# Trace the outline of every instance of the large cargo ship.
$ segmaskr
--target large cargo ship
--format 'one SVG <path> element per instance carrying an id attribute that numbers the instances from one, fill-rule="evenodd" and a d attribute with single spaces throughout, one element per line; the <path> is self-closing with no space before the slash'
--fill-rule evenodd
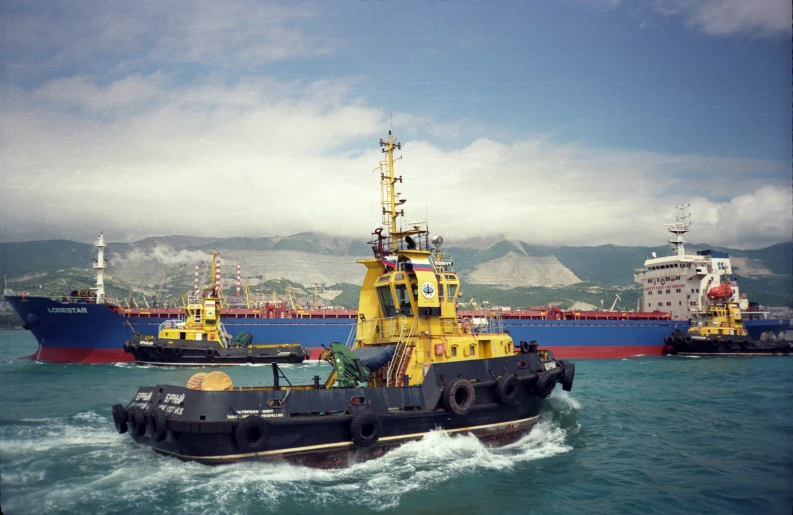
<path id="1" fill-rule="evenodd" d="M 514 310 L 459 310 L 460 317 L 469 319 L 473 326 L 490 320 L 502 326 L 516 342 L 534 340 L 560 358 L 622 358 L 640 355 L 662 355 L 665 337 L 677 330 L 686 331 L 692 316 L 677 307 L 691 308 L 695 315 L 702 305 L 686 299 L 685 289 L 690 288 L 706 291 L 704 284 L 719 279 L 717 274 L 700 272 L 727 270 L 732 274 L 728 255 L 707 251 L 688 256 L 683 250 L 682 235 L 678 230 L 673 256 L 647 259 L 644 267 L 636 271 L 636 280 L 644 285 L 644 311 L 567 311 L 557 308 Z M 103 277 L 107 265 L 104 259 L 104 238 L 100 235 L 96 242 L 97 256 L 93 266 L 96 272 L 96 286 L 90 291 L 75 292 L 72 296 L 53 298 L 6 292 L 5 299 L 21 317 L 38 342 L 38 350 L 30 356 L 38 360 L 56 362 L 98 363 L 131 361 L 131 355 L 123 351 L 123 344 L 135 333 L 156 334 L 161 323 L 184 315 L 181 308 L 125 307 L 105 297 Z M 348 342 L 353 336 L 358 314 L 354 309 L 301 309 L 292 307 L 285 302 L 267 302 L 258 307 L 222 307 L 221 312 L 222 321 L 231 335 L 242 331 L 250 333 L 255 341 L 266 343 L 300 343 L 311 352 L 310 359 L 317 359 L 322 350 L 332 342 Z M 777 335 L 788 329 L 790 320 L 769 320 L 761 311 L 744 316 L 747 332 L 757 339 L 771 332 Z M 699 281 L 703 285 L 695 286 L 685 283 L 679 266 L 684 262 L 693 275 L 685 281 Z"/>

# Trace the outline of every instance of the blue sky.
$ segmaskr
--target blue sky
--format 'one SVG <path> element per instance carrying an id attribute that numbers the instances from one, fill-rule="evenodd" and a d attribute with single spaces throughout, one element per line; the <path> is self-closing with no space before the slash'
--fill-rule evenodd
<path id="1" fill-rule="evenodd" d="M 673 221 L 676 205 L 691 203 L 692 241 L 741 248 L 761 247 L 792 239 L 791 166 L 791 9 L 789 1 L 691 0 L 562 0 L 557 2 L 385 1 L 342 2 L 46 2 L 2 2 L 3 119 L 0 236 L 3 241 L 67 238 L 90 242 L 102 230 L 110 241 L 130 241 L 153 235 L 268 236 L 314 231 L 364 238 L 379 224 L 378 141 L 390 128 L 404 145 L 399 167 L 409 220 L 428 219 L 431 229 L 447 238 L 502 237 L 549 245 L 662 245 L 666 238 L 662 224 Z"/>

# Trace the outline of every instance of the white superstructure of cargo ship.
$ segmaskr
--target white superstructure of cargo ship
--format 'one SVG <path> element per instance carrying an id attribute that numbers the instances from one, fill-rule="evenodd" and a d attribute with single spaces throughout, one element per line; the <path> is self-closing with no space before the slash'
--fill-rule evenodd
<path id="1" fill-rule="evenodd" d="M 739 293 L 739 288 L 734 278 L 731 262 L 728 254 L 711 250 L 696 251 L 693 255 L 685 252 L 684 234 L 690 231 L 688 205 L 679 206 L 675 224 L 667 224 L 670 235 L 669 242 L 672 249 L 671 256 L 657 257 L 654 252 L 652 257 L 646 260 L 643 267 L 635 270 L 634 279 L 643 286 L 642 310 L 655 310 L 671 312 L 673 320 L 690 320 L 695 319 L 706 311 L 709 301 L 707 294 L 711 289 L 727 283 L 733 292 L 729 302 L 738 302 L 742 310 L 750 313 L 748 300 Z M 764 316 L 760 311 L 755 315 Z"/>

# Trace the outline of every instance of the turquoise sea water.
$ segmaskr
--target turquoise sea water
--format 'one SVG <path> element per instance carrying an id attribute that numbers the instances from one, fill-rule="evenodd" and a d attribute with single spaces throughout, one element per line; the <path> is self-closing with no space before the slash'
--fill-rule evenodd
<path id="1" fill-rule="evenodd" d="M 514 445 L 490 449 L 471 436 L 449 437 L 438 434 L 399 448 L 381 458 L 338 470 L 318 470 L 277 463 L 248 463 L 211 467 L 160 456 L 115 432 L 110 414 L 110 405 L 129 401 L 139 385 L 163 383 L 184 384 L 196 370 L 143 368 L 132 365 L 58 365 L 13 359 L 35 351 L 35 341 L 27 331 L 0 331 L 0 505 L 4 514 L 95 513 L 175 514 L 344 513 L 618 514 L 687 513 L 791 514 L 793 499 L 793 358 L 637 358 L 626 360 L 576 360 L 577 373 L 573 392 L 554 391 L 535 430 Z M 237 386 L 259 384 L 272 380 L 269 367 L 226 368 Z M 286 369 L 293 382 L 308 382 L 316 373 L 325 378 L 330 368 L 311 362 Z"/>

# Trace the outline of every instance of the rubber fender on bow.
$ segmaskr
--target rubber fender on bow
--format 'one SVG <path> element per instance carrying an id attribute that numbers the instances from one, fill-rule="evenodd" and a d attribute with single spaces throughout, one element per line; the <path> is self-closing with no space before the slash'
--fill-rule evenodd
<path id="1" fill-rule="evenodd" d="M 183 354 L 183 349 L 180 347 L 175 347 L 172 349 L 174 355 L 179 356 Z"/>
<path id="2" fill-rule="evenodd" d="M 127 412 L 128 429 L 130 434 L 134 437 L 142 436 L 146 431 L 145 414 L 139 406 L 136 405 L 129 408 Z"/>
<path id="3" fill-rule="evenodd" d="M 257 452 L 263 450 L 266 444 L 270 434 L 270 425 L 267 421 L 256 415 L 250 415 L 239 422 L 234 430 L 234 439 L 235 443 L 240 450 L 244 452 Z"/>
<path id="4" fill-rule="evenodd" d="M 121 404 L 116 404 L 112 406 L 112 415 L 115 427 L 118 433 L 121 434 L 126 433 L 128 428 L 127 423 L 128 419 L 126 410 L 124 408 Z"/>
<path id="5" fill-rule="evenodd" d="M 375 444 L 379 438 L 381 430 L 381 421 L 379 417 L 371 413 L 367 413 L 356 416 L 351 422 L 350 429 L 353 443 L 358 447 L 369 447 Z"/>
<path id="6" fill-rule="evenodd" d="M 553 390 L 557 381 L 557 377 L 561 370 L 557 368 L 549 371 L 543 372 L 533 387 L 535 393 L 542 398 L 547 398 Z"/>
<path id="7" fill-rule="evenodd" d="M 475 401 L 475 391 L 471 382 L 463 378 L 457 378 L 445 387 L 442 395 L 444 405 L 447 411 L 451 412 L 457 415 L 464 415 L 470 412 L 470 410 Z"/>
<path id="8" fill-rule="evenodd" d="M 167 415 L 160 408 L 156 407 L 149 410 L 149 425 L 153 439 L 157 442 L 163 441 L 167 434 Z"/>
<path id="9" fill-rule="evenodd" d="M 516 399 L 519 392 L 519 387 L 520 383 L 518 379 L 515 375 L 510 374 L 504 376 L 499 379 L 496 385 L 496 399 L 498 403 L 505 405 L 513 403 Z"/>
<path id="10" fill-rule="evenodd" d="M 156 352 L 156 353 L 161 354 L 165 351 L 165 347 L 161 344 L 157 344 L 154 348 Z"/>
<path id="11" fill-rule="evenodd" d="M 206 348 L 205 354 L 207 358 L 213 358 L 215 355 L 215 349 L 209 348 L 207 350 Z"/>
<path id="12" fill-rule="evenodd" d="M 575 364 L 570 362 L 566 360 L 560 360 L 563 366 L 563 370 L 562 374 L 561 383 L 564 391 L 571 391 L 573 386 L 574 379 L 575 373 Z"/>

